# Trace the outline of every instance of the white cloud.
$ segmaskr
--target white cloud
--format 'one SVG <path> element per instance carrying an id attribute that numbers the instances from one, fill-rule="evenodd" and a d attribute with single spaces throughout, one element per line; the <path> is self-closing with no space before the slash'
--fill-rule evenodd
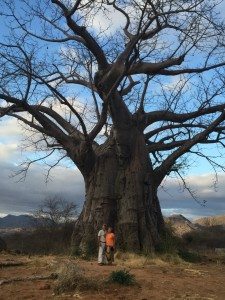
<path id="1" fill-rule="evenodd" d="M 177 180 L 169 178 L 164 182 L 164 187 L 160 189 L 159 193 L 159 197 L 161 204 L 164 213 L 168 215 L 175 213 L 183 214 L 187 217 L 192 218 L 196 218 L 200 216 L 217 215 L 221 214 L 225 214 L 225 174 L 218 174 L 218 183 L 216 189 L 213 185 L 214 178 L 213 174 L 207 173 L 209 174 L 197 175 L 191 175 L 186 178 L 186 181 L 191 190 L 195 192 L 195 196 L 197 197 L 197 201 L 193 199 L 187 191 L 180 188 Z"/>
<path id="2" fill-rule="evenodd" d="M 9 213 L 14 214 L 19 214 L 32 212 L 36 208 L 38 207 L 47 196 L 59 195 L 66 200 L 75 202 L 81 209 L 84 198 L 84 187 L 82 175 L 80 173 L 77 169 L 69 169 L 58 167 L 52 172 L 52 179 L 46 185 L 43 167 L 39 165 L 33 165 L 30 170 L 25 181 L 21 182 L 17 182 L 18 178 L 11 178 L 9 177 L 15 169 L 15 167 L 8 163 L 4 163 L 0 162 L 1 173 L 0 188 L 0 208 L 1 214 Z"/>
<path id="3" fill-rule="evenodd" d="M 0 122 L 0 140 L 7 137 L 11 138 L 15 138 L 18 139 L 18 137 L 22 134 L 22 130 L 17 120 L 12 118 L 8 118 Z"/>
<path id="4" fill-rule="evenodd" d="M 109 6 L 103 5 L 104 10 L 99 10 L 95 15 L 92 22 L 94 23 L 92 24 L 94 29 L 99 32 L 104 31 L 106 35 L 107 34 L 115 32 L 118 28 L 119 29 L 125 25 L 125 18 L 123 15 L 123 14 L 116 10 L 111 6 Z"/>
<path id="5" fill-rule="evenodd" d="M 23 135 L 22 131 L 22 127 L 21 127 L 16 119 L 11 119 L 7 118 L 0 122 L 0 162 L 3 161 L 9 161 L 12 163 L 14 163 L 19 160 L 21 154 L 19 150 L 19 145 Z"/>
<path id="6" fill-rule="evenodd" d="M 5 160 L 13 158 L 11 157 L 17 155 L 17 144 L 6 144 L 0 143 L 0 154 L 1 160 Z"/>
<path id="7" fill-rule="evenodd" d="M 176 92 L 181 90 L 181 88 L 183 92 L 187 90 L 190 85 L 184 75 L 179 75 L 172 77 L 172 78 L 170 82 L 165 84 L 164 86 L 165 90 L 172 91 L 170 92 L 174 91 Z"/>

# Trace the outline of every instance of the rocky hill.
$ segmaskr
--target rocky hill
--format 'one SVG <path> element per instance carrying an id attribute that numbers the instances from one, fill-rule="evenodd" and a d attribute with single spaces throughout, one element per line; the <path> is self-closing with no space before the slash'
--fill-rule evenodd
<path id="1" fill-rule="evenodd" d="M 180 214 L 176 214 L 165 218 L 165 222 L 171 226 L 175 234 L 179 236 L 183 236 L 185 234 L 194 230 L 198 230 L 199 229 L 199 225 L 193 223 L 182 215 Z"/>
<path id="2" fill-rule="evenodd" d="M 0 229 L 20 228 L 31 228 L 35 226 L 37 221 L 33 216 L 27 215 L 21 215 L 17 216 L 13 215 L 7 215 L 7 216 L 0 218 Z"/>
<path id="3" fill-rule="evenodd" d="M 205 217 L 195 220 L 195 222 L 192 222 L 183 216 L 184 215 L 177 214 L 165 218 L 165 222 L 170 226 L 171 226 L 175 235 L 180 236 L 180 237 L 187 233 L 195 231 L 199 231 L 201 232 L 205 231 L 208 232 L 212 230 L 210 229 L 217 228 L 217 230 L 222 230 L 222 233 L 225 229 L 225 215 L 215 216 Z"/>
<path id="4" fill-rule="evenodd" d="M 203 226 L 211 227 L 212 226 L 221 226 L 225 227 L 225 215 L 221 215 L 217 216 L 214 216 L 204 217 L 196 220 L 195 223 L 196 224 Z"/>

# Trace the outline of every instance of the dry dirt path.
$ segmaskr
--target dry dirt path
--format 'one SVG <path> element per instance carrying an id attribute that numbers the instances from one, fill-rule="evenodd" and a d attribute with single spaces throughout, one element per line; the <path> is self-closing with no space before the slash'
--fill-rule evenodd
<path id="1" fill-rule="evenodd" d="M 221 264 L 180 264 L 176 265 L 172 264 L 157 264 L 149 262 L 143 266 L 137 266 L 130 268 L 130 272 L 135 275 L 138 284 L 136 286 L 126 287 L 115 285 L 106 285 L 104 291 L 76 293 L 76 292 L 59 296 L 54 295 L 53 289 L 55 284 L 55 280 L 41 280 L 12 282 L 14 283 L 0 285 L 0 300 L 46 299 L 67 299 L 100 300 L 107 299 L 112 300 L 116 299 L 121 300 L 135 299 L 139 300 L 162 299 L 173 299 L 208 300 L 212 299 L 225 300 L 225 265 Z M 86 261 L 71 259 L 65 257 L 53 256 L 33 257 L 29 258 L 25 256 L 14 256 L 7 254 L 0 254 L 0 263 L 11 262 L 24 262 L 24 265 L 7 267 L 0 267 L 0 281 L 21 277 L 45 276 L 55 272 L 59 272 L 61 267 L 67 263 L 80 265 L 84 268 L 86 276 L 100 280 L 107 278 L 111 271 L 124 268 L 120 260 L 115 266 L 99 266 L 93 261 Z M 126 263 L 126 269 L 129 264 Z"/>

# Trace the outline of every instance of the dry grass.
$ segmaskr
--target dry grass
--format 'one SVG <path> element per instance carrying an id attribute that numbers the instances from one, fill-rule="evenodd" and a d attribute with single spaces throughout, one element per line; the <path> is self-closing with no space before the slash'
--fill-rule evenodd
<path id="1" fill-rule="evenodd" d="M 140 268 L 148 264 L 148 257 L 139 255 L 137 254 L 127 252 L 123 252 L 117 251 L 115 255 L 115 258 L 117 265 L 120 265 L 124 267 L 136 268 Z"/>
<path id="2" fill-rule="evenodd" d="M 152 260 L 155 265 L 163 265 L 168 266 L 172 264 L 173 265 L 183 265 L 187 263 L 182 259 L 181 258 L 178 254 L 174 253 L 175 254 L 164 254 L 157 256 L 154 258 Z"/>
<path id="3" fill-rule="evenodd" d="M 49 269 L 57 265 L 57 261 L 55 257 L 56 256 L 49 255 L 47 256 L 36 256 L 30 261 L 30 265 L 37 268 L 45 268 Z"/>
<path id="4" fill-rule="evenodd" d="M 162 254 L 160 255 L 152 254 L 148 256 L 140 255 L 132 253 L 126 252 L 122 252 L 118 251 L 115 255 L 115 258 L 117 265 L 129 268 L 135 269 L 142 268 L 147 265 L 168 266 L 172 264 L 187 264 L 176 254 Z"/>
<path id="5" fill-rule="evenodd" d="M 84 291 L 91 290 L 95 291 L 99 289 L 100 285 L 99 281 L 96 281 L 98 280 L 92 278 L 88 278 L 85 274 L 84 270 L 77 265 L 76 264 L 68 263 L 63 267 L 59 273 L 59 275 L 54 291 L 56 294 L 60 294 L 68 292 L 80 292 Z"/>
<path id="6" fill-rule="evenodd" d="M 196 220 L 195 223 L 200 225 L 209 227 L 212 226 L 224 225 L 225 227 L 225 215 L 220 215 L 218 216 L 214 216 L 204 217 Z"/>

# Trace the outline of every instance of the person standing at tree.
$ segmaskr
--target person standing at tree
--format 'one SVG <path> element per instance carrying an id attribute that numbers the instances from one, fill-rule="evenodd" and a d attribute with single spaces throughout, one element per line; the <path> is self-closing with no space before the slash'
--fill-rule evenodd
<path id="1" fill-rule="evenodd" d="M 115 233 L 114 235 L 113 231 L 111 227 L 109 227 L 106 234 L 106 255 L 108 262 L 109 265 L 111 265 L 114 261 L 115 242 Z"/>
<path id="2" fill-rule="evenodd" d="M 99 265 L 103 265 L 106 264 L 106 258 L 105 254 L 106 248 L 106 224 L 103 224 L 102 228 L 98 233 L 98 242 L 99 246 L 98 259 L 98 263 Z"/>

